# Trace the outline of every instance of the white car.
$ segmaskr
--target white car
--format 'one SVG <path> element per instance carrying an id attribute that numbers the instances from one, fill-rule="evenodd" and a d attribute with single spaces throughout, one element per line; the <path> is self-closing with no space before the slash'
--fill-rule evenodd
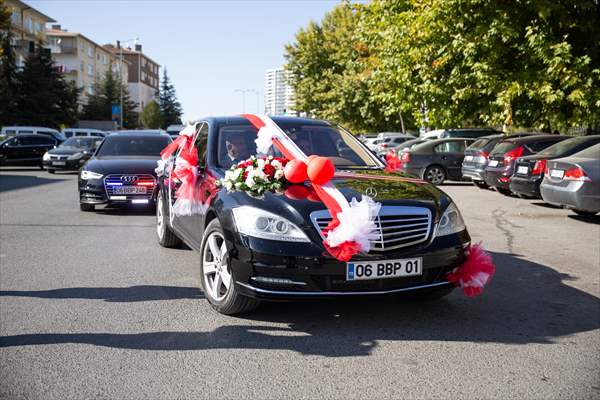
<path id="1" fill-rule="evenodd" d="M 62 132 L 66 138 L 77 137 L 98 137 L 102 138 L 108 135 L 106 132 L 97 129 L 75 128 L 66 128 L 62 130 Z"/>
<path id="2" fill-rule="evenodd" d="M 29 134 L 40 134 L 50 136 L 59 142 L 63 142 L 66 138 L 64 134 L 55 129 L 45 127 L 25 126 L 4 126 L 0 132 L 0 136 L 5 138 L 6 137 Z"/>

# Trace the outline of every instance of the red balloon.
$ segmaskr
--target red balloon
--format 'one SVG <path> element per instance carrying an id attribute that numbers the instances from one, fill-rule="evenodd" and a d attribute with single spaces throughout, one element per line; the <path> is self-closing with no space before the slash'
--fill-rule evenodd
<path id="1" fill-rule="evenodd" d="M 307 173 L 307 168 L 306 164 L 302 161 L 297 159 L 295 159 L 288 162 L 284 168 L 284 175 L 287 180 L 293 183 L 302 183 L 308 178 Z"/>
<path id="2" fill-rule="evenodd" d="M 308 156 L 306 162 L 307 166 L 309 164 L 311 160 L 318 157 L 317 155 L 310 155 L 312 156 Z"/>
<path id="3" fill-rule="evenodd" d="M 285 191 L 285 195 L 290 198 L 296 200 L 301 200 L 306 199 L 309 195 L 310 194 L 309 190 L 306 186 L 302 185 L 290 185 Z"/>
<path id="4" fill-rule="evenodd" d="M 309 163 L 307 169 L 307 173 L 309 178 L 313 183 L 320 184 L 324 184 L 331 180 L 334 174 L 335 170 L 334 164 L 326 157 L 314 157 Z"/>

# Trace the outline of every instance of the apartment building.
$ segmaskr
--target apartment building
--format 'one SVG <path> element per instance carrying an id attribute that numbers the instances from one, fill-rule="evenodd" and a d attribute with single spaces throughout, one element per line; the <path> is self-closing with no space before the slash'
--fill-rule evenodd
<path id="1" fill-rule="evenodd" d="M 117 42 L 117 46 L 109 45 L 103 46 L 108 50 L 112 52 L 117 58 L 122 58 L 128 62 L 128 87 L 131 100 L 138 104 L 136 111 L 140 111 L 152 100 L 157 100 L 157 93 L 159 89 L 159 73 L 160 65 L 142 52 L 142 44 L 135 44 L 133 49 L 120 46 Z"/>
<path id="2" fill-rule="evenodd" d="M 50 50 L 54 61 L 63 73 L 66 79 L 75 82 L 82 91 L 79 103 L 85 103 L 89 95 L 93 94 L 95 84 L 102 80 L 106 72 L 110 69 L 117 75 L 121 69 L 123 73 L 122 78 L 124 83 L 128 82 L 128 69 L 127 61 L 124 61 L 124 66 L 120 69 L 120 61 L 113 53 L 82 34 L 77 32 L 70 32 L 64 29 L 59 25 L 53 25 L 51 29 L 47 30 L 47 46 Z"/>
<path id="3" fill-rule="evenodd" d="M 5 4 L 11 13 L 11 30 L 13 34 L 12 44 L 16 52 L 16 62 L 18 67 L 23 66 L 25 60 L 29 54 L 33 52 L 37 43 L 46 44 L 46 23 L 56 22 L 55 20 L 23 2 L 19 0 L 6 0 Z"/>
<path id="4" fill-rule="evenodd" d="M 268 115 L 285 115 L 296 116 L 298 115 L 294 108 L 293 96 L 294 96 L 293 88 L 288 84 L 288 73 L 282 68 L 277 68 L 275 69 L 267 69 L 265 77 L 265 113 Z"/>

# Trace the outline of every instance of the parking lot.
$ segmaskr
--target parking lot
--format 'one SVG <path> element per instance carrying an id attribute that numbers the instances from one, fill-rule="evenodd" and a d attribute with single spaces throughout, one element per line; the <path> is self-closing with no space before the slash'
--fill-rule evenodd
<path id="1" fill-rule="evenodd" d="M 580 217 L 567 210 L 550 207 L 540 201 L 505 196 L 464 183 L 448 183 L 441 188 L 452 196 L 461 211 L 474 242 L 482 241 L 497 265 L 496 275 L 481 297 L 467 298 L 458 291 L 438 302 L 421 302 L 403 298 L 263 304 L 257 311 L 242 317 L 227 317 L 212 311 L 199 288 L 198 256 L 189 249 L 165 249 L 156 245 L 154 213 L 142 210 L 100 210 L 92 214 L 79 211 L 75 174 L 50 175 L 38 169 L 2 168 L 0 172 L 0 398 L 182 398 L 446 398 L 467 397 L 490 398 L 599 398 L 600 390 L 600 217 Z"/>

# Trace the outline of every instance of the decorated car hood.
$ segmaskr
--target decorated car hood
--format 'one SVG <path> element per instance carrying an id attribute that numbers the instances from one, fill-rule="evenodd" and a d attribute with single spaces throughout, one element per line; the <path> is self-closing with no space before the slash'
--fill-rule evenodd
<path id="1" fill-rule="evenodd" d="M 130 174 L 148 174 L 155 175 L 156 163 L 159 157 L 140 157 L 125 156 L 121 157 L 95 157 L 91 159 L 85 164 L 84 169 L 100 173 L 104 175 L 111 174 L 117 174 L 121 173 Z"/>

